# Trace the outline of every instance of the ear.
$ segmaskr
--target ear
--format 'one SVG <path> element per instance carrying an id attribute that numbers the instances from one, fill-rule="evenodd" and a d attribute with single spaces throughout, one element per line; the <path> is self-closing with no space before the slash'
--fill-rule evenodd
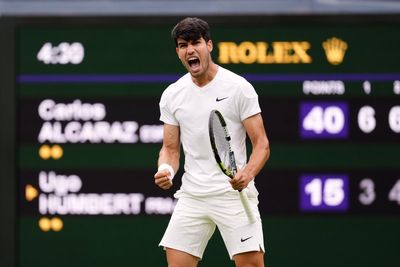
<path id="1" fill-rule="evenodd" d="M 212 52 L 213 48 L 213 45 L 212 40 L 209 40 L 207 43 L 207 47 L 209 52 Z"/>

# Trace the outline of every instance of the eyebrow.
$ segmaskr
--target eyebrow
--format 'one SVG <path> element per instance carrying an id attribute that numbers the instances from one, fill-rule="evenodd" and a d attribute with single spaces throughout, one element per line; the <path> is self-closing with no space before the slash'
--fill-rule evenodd
<path id="1" fill-rule="evenodd" d="M 193 43 L 200 41 L 201 41 L 201 38 L 199 38 L 195 40 L 186 40 L 182 39 L 182 40 L 177 42 L 177 44 L 180 44 Z"/>

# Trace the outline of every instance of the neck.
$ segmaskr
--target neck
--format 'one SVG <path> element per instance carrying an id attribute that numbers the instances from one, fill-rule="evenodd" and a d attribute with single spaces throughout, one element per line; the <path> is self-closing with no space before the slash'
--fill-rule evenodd
<path id="1" fill-rule="evenodd" d="M 206 72 L 200 76 L 196 77 L 192 76 L 192 80 L 197 86 L 202 87 L 206 85 L 213 80 L 217 73 L 218 69 L 218 65 L 213 62 L 210 62 L 210 64 L 208 67 Z"/>

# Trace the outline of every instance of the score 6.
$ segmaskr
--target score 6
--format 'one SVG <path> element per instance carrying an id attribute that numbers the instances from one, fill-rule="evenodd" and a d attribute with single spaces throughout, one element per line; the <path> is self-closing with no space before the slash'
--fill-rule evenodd
<path id="1" fill-rule="evenodd" d="M 305 139 L 322 138 L 347 138 L 349 125 L 348 104 L 344 102 L 301 102 L 300 105 L 299 119 L 300 123 L 300 136 Z"/>

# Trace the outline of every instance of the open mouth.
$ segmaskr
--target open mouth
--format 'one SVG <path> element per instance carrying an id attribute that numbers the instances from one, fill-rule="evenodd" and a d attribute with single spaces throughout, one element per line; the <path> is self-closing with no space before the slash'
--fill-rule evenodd
<path id="1" fill-rule="evenodd" d="M 200 61 L 199 59 L 195 57 L 192 57 L 188 59 L 188 64 L 191 69 L 194 70 L 198 69 L 200 66 Z"/>

